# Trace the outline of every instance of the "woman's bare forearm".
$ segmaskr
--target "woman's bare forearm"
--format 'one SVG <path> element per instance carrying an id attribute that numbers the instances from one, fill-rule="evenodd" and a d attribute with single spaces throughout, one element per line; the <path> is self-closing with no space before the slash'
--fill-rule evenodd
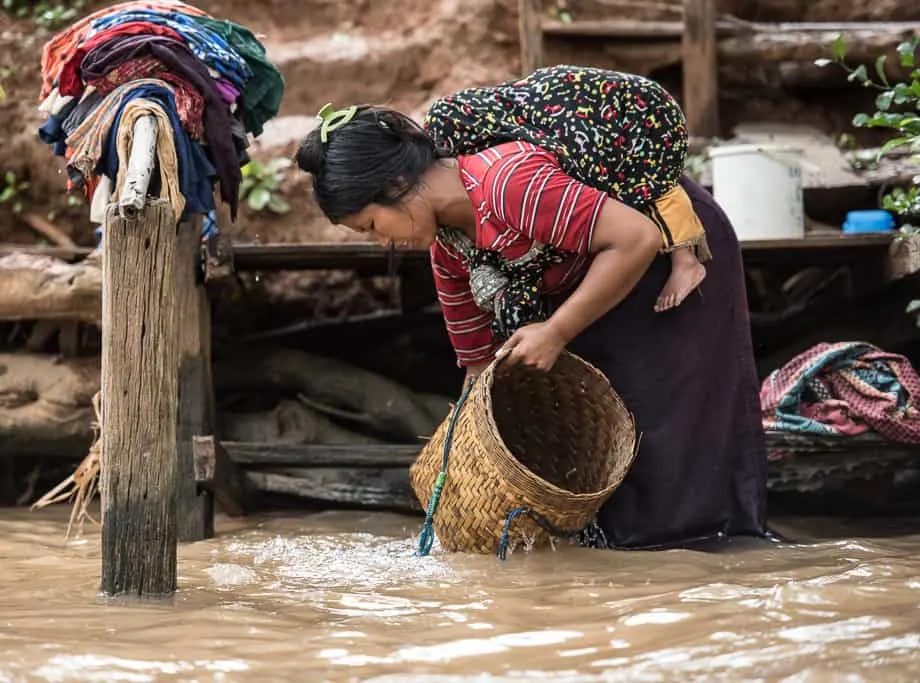
<path id="1" fill-rule="evenodd" d="M 567 345 L 586 328 L 626 298 L 644 274 L 657 255 L 659 243 L 656 238 L 628 250 L 613 248 L 601 250 L 594 258 L 579 286 L 547 321 Z"/>

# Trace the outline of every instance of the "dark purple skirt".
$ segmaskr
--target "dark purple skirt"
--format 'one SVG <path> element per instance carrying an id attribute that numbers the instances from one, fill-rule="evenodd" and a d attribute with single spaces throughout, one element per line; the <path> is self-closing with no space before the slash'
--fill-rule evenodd
<path id="1" fill-rule="evenodd" d="M 740 246 L 730 222 L 709 193 L 688 179 L 681 180 L 704 226 L 713 258 L 702 286 L 679 307 L 660 314 L 654 312 L 653 305 L 671 270 L 667 256 L 658 257 L 630 295 L 618 306 L 586 330 L 571 344 L 570 349 L 603 371 L 635 417 L 641 440 L 637 457 L 625 480 L 600 511 L 599 521 L 611 546 L 636 549 L 677 546 L 722 535 L 764 535 L 766 531 L 766 452 L 759 411 L 758 380 L 754 362 Z"/>

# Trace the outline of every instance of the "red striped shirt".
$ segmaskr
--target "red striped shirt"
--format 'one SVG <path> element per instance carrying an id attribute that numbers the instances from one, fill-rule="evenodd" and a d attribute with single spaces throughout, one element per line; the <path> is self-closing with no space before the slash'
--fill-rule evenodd
<path id="1" fill-rule="evenodd" d="M 520 257 L 536 242 L 552 245 L 566 256 L 564 262 L 548 269 L 543 278 L 542 292 L 548 294 L 560 291 L 573 283 L 586 267 L 594 227 L 607 195 L 575 180 L 563 172 L 554 155 L 530 143 L 513 142 L 496 146 L 475 155 L 458 157 L 459 171 L 476 216 L 476 247 L 497 251 L 509 260 Z M 497 347 L 490 328 L 491 316 L 475 304 L 470 288 L 468 267 L 457 251 L 439 240 L 431 246 L 431 259 L 435 282 L 448 333 L 456 353 L 458 365 L 462 367 L 490 360 Z"/>

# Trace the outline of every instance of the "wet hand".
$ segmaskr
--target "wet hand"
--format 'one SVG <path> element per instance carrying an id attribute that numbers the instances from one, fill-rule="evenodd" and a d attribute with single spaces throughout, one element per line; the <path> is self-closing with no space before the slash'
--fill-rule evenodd
<path id="1" fill-rule="evenodd" d="M 565 346 L 565 339 L 549 323 L 543 322 L 525 326 L 516 331 L 495 354 L 497 359 L 505 358 L 505 363 L 515 364 L 520 363 L 546 371 L 551 369 Z"/>

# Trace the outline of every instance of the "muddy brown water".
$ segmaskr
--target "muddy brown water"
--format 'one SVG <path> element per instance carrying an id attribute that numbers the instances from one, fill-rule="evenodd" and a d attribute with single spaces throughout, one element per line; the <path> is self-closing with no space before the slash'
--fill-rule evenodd
<path id="1" fill-rule="evenodd" d="M 93 527 L 83 540 L 62 543 L 67 510 L 58 508 L 39 512 L 0 510 L 0 682 L 41 681 L 258 681 L 414 683 L 558 681 L 786 681 L 792 683 L 920 680 L 920 521 L 781 520 L 776 527 L 798 543 L 736 547 L 729 552 L 682 551 L 626 553 L 561 546 L 555 551 L 514 552 L 504 564 L 493 557 L 435 554 L 427 558 L 413 557 L 420 520 L 393 515 L 341 512 L 220 522 L 216 539 L 180 548 L 180 591 L 170 605 L 110 605 L 98 598 L 100 543 Z"/>

